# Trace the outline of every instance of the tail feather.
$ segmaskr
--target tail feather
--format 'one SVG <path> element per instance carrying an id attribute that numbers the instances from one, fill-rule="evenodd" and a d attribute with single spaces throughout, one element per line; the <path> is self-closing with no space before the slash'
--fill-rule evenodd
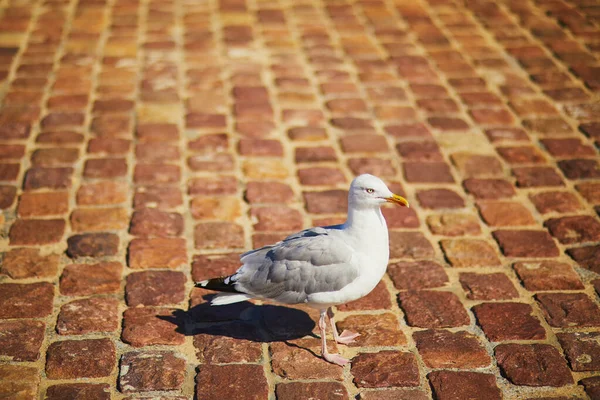
<path id="1" fill-rule="evenodd" d="M 206 289 L 212 290 L 229 293 L 243 293 L 236 289 L 232 280 L 230 276 L 226 277 L 219 277 L 201 281 L 196 283 L 195 287 L 200 287 Z"/>
<path id="2" fill-rule="evenodd" d="M 211 306 L 217 306 L 230 304 L 248 300 L 252 298 L 246 294 L 228 293 L 220 293 L 211 300 Z"/>
<path id="3" fill-rule="evenodd" d="M 251 298 L 250 296 L 240 291 L 235 288 L 235 283 L 229 275 L 228 277 L 221 277 L 200 281 L 195 284 L 196 287 L 223 292 L 214 297 L 211 301 L 211 305 L 223 305 L 230 304 L 247 300 Z"/>

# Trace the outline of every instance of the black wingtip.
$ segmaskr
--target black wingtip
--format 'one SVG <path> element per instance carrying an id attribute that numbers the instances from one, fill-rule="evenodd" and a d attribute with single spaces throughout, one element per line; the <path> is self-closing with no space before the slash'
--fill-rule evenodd
<path id="1" fill-rule="evenodd" d="M 196 283 L 194 287 L 198 287 L 206 289 L 223 292 L 234 293 L 242 293 L 235 288 L 234 283 L 230 277 L 217 277 L 219 278 L 214 278 L 206 280 L 201 281 Z"/>

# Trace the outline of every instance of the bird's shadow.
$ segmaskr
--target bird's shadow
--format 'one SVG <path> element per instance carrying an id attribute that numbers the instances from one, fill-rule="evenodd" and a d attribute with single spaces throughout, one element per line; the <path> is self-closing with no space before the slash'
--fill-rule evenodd
<path id="1" fill-rule="evenodd" d="M 176 325 L 176 331 L 187 336 L 202 334 L 235 338 L 264 343 L 280 341 L 285 342 L 307 336 L 317 337 L 313 332 L 316 322 L 304 311 L 294 308 L 275 305 L 256 305 L 249 302 L 243 302 L 219 306 L 211 306 L 209 301 L 192 307 L 188 311 L 176 310 L 170 315 L 157 317 Z M 215 295 L 206 295 L 204 299 L 209 300 Z"/>

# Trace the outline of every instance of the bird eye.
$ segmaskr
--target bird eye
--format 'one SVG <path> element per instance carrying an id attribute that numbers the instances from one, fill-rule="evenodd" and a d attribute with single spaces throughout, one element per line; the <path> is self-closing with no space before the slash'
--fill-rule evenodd
<path id="1" fill-rule="evenodd" d="M 365 189 L 367 193 L 372 194 L 374 193 L 374 189 L 370 188 L 366 188 L 368 189 Z"/>

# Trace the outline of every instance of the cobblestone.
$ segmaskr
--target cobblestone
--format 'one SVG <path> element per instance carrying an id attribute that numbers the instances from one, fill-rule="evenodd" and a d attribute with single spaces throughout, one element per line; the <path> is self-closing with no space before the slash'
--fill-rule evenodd
<path id="1" fill-rule="evenodd" d="M 0 398 L 172 399 L 205 398 L 305 399 L 309 398 L 436 400 L 600 397 L 597 327 L 600 323 L 600 163 L 598 6 L 588 1 L 489 1 L 379 0 L 373 1 L 209 0 L 198 2 L 143 0 L 79 1 L 6 0 L 0 4 L 0 392 Z M 194 281 L 231 274 L 240 266 L 239 254 L 315 224 L 343 224 L 347 205 L 347 183 L 363 171 L 381 176 L 398 193 L 410 200 L 411 208 L 383 208 L 390 234 L 390 264 L 385 278 L 365 298 L 337 307 L 338 327 L 362 334 L 349 347 L 329 341 L 330 349 L 353 361 L 342 369 L 319 358 L 315 310 L 250 302 L 222 307 L 209 307 L 210 291 L 192 287 Z"/>

